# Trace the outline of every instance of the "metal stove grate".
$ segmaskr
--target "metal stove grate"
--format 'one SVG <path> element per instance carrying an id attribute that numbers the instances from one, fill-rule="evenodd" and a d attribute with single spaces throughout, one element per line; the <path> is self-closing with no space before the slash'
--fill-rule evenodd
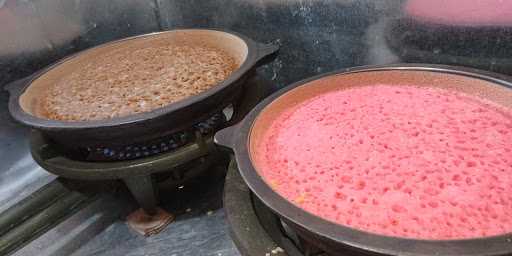
<path id="1" fill-rule="evenodd" d="M 160 138 L 143 143 L 126 145 L 115 147 L 108 147 L 98 146 L 85 148 L 81 150 L 85 160 L 92 161 L 116 161 L 131 160 L 156 155 L 162 153 L 170 152 L 179 148 L 195 140 L 195 132 L 201 133 L 201 135 L 206 136 L 213 134 L 226 123 L 226 118 L 223 113 L 217 113 L 209 118 L 194 125 L 191 129 L 174 133 Z"/>
<path id="2" fill-rule="evenodd" d="M 229 167 L 224 187 L 224 208 L 225 208 L 231 235 L 237 247 L 243 256 L 259 256 L 263 255 L 276 256 L 329 256 L 312 244 L 300 238 L 293 229 L 284 223 L 263 204 L 257 197 L 252 194 L 240 175 L 236 166 L 236 162 L 232 160 Z"/>

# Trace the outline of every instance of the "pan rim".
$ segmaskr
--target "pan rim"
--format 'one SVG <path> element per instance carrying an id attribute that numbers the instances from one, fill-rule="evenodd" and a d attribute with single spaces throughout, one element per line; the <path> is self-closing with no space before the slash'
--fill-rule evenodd
<path id="1" fill-rule="evenodd" d="M 206 99 L 225 89 L 240 79 L 255 65 L 259 58 L 264 56 L 258 56 L 258 43 L 247 37 L 239 33 L 223 29 L 211 28 L 179 28 L 177 29 L 156 32 L 133 36 L 109 42 L 92 47 L 71 55 L 60 60 L 37 72 L 22 86 L 21 90 L 11 93 L 9 104 L 9 109 L 13 118 L 24 124 L 38 129 L 45 130 L 90 129 L 106 128 L 139 123 L 158 118 L 164 115 L 189 106 Z M 247 50 L 247 55 L 241 64 L 226 79 L 209 89 L 197 94 L 156 109 L 150 111 L 118 117 L 86 121 L 65 121 L 41 118 L 26 112 L 21 106 L 19 100 L 24 93 L 35 81 L 54 69 L 59 67 L 75 57 L 79 56 L 103 47 L 132 40 L 151 37 L 171 33 L 188 31 L 193 32 L 205 31 L 210 32 L 218 32 L 233 36 L 243 42 Z"/>

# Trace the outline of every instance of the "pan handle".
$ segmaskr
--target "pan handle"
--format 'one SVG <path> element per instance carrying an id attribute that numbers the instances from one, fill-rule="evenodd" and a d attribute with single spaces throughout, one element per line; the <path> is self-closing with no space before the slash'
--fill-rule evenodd
<path id="1" fill-rule="evenodd" d="M 10 83 L 6 85 L 5 85 L 3 89 L 8 92 L 11 96 L 18 95 L 24 88 L 28 81 L 30 81 L 31 77 L 27 77 Z"/>
<path id="2" fill-rule="evenodd" d="M 257 66 L 262 65 L 267 63 L 273 60 L 276 54 L 280 48 L 279 41 L 280 40 L 276 40 L 276 41 L 266 44 L 261 43 L 257 43 L 257 50 L 256 54 Z"/>
<path id="3" fill-rule="evenodd" d="M 214 136 L 214 143 L 228 148 L 234 149 L 236 138 L 237 134 L 238 136 L 240 126 L 242 122 L 240 122 L 234 125 L 223 129 L 217 132 Z"/>

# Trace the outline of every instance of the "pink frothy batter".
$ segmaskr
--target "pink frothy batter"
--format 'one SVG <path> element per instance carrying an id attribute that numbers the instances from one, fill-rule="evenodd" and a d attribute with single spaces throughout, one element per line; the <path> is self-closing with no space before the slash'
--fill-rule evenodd
<path id="1" fill-rule="evenodd" d="M 405 12 L 408 16 L 418 20 L 427 22 L 447 25 L 464 26 L 512 26 L 512 1 L 506 0 L 479 0 L 475 1 L 461 0 L 408 0 L 404 7 Z"/>
<path id="2" fill-rule="evenodd" d="M 512 232 L 512 112 L 475 97 L 438 89 L 431 89 L 408 86 L 378 85 L 330 92 L 313 98 L 280 115 L 273 123 L 264 136 L 256 152 L 262 156 L 257 162 L 258 170 L 267 182 L 282 196 L 307 211 L 331 221 L 364 231 L 393 236 L 423 239 L 452 239 L 471 238 L 496 235 Z"/>

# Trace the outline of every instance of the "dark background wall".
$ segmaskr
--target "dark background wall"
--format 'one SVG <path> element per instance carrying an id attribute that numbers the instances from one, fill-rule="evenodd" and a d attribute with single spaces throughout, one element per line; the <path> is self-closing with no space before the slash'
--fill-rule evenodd
<path id="1" fill-rule="evenodd" d="M 492 38 L 477 47 L 461 39 L 457 48 L 466 48 L 466 52 L 457 52 L 434 45 L 439 41 L 434 35 L 421 37 L 412 36 L 421 46 L 408 50 L 392 40 L 411 36 L 410 31 L 395 30 L 403 25 L 394 21 L 403 16 L 401 9 L 403 0 L 193 0 L 0 0 L 0 86 L 30 74 L 69 54 L 109 41 L 125 37 L 168 29 L 192 27 L 215 27 L 237 31 L 262 42 L 277 41 L 282 44 L 282 49 L 276 61 L 259 69 L 260 74 L 274 81 L 277 87 L 315 74 L 351 66 L 400 62 L 424 62 L 466 65 L 501 71 L 500 58 L 493 56 L 486 59 L 471 55 L 483 48 L 495 51 L 500 46 L 495 43 L 507 37 L 507 30 L 497 31 L 504 35 Z M 453 41 L 460 39 L 459 34 L 453 33 Z M 456 55 L 464 55 L 470 59 L 462 59 Z M 508 51 L 501 54 L 511 56 Z"/>

